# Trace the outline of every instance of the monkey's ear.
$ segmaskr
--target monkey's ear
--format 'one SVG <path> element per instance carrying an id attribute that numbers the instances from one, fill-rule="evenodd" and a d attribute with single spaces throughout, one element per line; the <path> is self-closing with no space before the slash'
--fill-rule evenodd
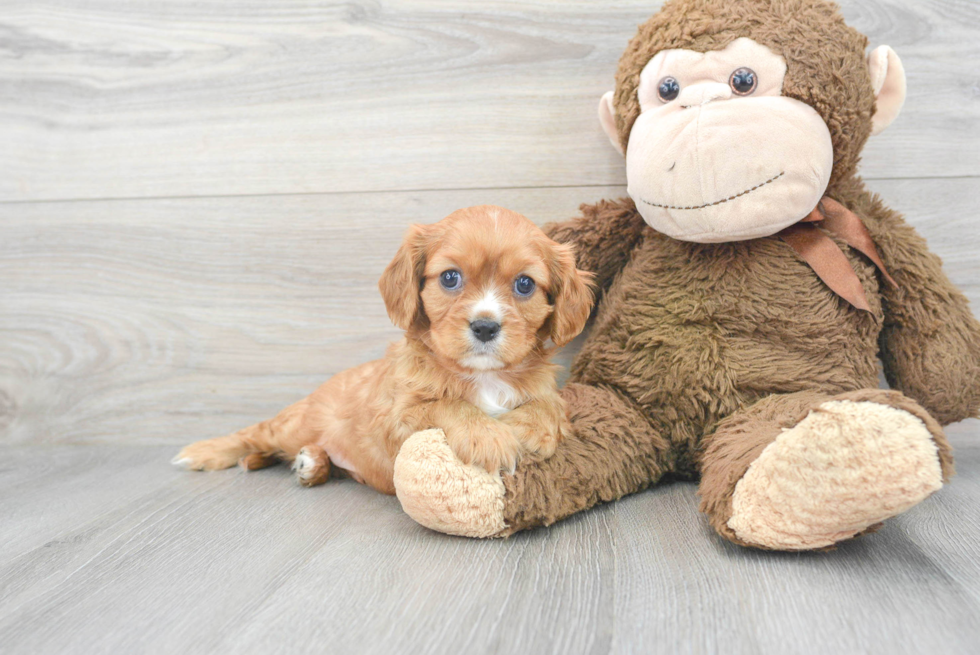
<path id="1" fill-rule="evenodd" d="M 876 109 L 872 119 L 872 135 L 876 135 L 881 132 L 897 118 L 905 101 L 907 88 L 904 68 L 898 55 L 888 46 L 880 46 L 871 52 L 868 58 L 869 71 L 876 100 Z"/>
<path id="2" fill-rule="evenodd" d="M 612 144 L 621 155 L 624 154 L 617 128 L 615 107 L 613 102 L 614 92 L 610 91 L 602 96 L 599 103 L 598 112 L 599 119 L 603 129 Z"/>
<path id="3" fill-rule="evenodd" d="M 401 329 L 407 330 L 424 316 L 420 296 L 429 241 L 428 226 L 418 225 L 411 225 L 398 251 L 383 273 L 379 281 L 379 289 L 384 300 L 387 312 L 393 323 Z"/>

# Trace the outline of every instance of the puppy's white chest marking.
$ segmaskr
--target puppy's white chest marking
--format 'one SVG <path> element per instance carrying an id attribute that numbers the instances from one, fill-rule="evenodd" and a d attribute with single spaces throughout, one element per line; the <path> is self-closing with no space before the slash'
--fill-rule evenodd
<path id="1" fill-rule="evenodd" d="M 474 383 L 473 397 L 470 401 L 491 417 L 497 417 L 523 404 L 524 400 L 521 395 L 509 384 L 501 379 L 499 375 L 489 372 L 475 374 L 469 378 Z"/>

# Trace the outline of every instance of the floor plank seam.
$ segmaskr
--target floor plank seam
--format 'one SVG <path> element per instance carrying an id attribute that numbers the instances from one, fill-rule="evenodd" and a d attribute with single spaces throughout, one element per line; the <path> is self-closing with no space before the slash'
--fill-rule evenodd
<path id="1" fill-rule="evenodd" d="M 528 191 L 574 189 L 597 189 L 613 187 L 626 187 L 625 177 L 621 182 L 551 185 L 467 187 L 401 188 L 306 192 L 215 194 L 160 196 L 131 196 L 84 198 L 47 198 L 20 200 L 0 200 L 0 207 L 30 205 L 114 202 L 216 200 L 224 199 L 316 197 L 394 194 L 453 193 L 512 191 Z M 980 173 L 972 175 L 893 177 L 862 177 L 864 182 L 924 181 L 980 180 Z"/>

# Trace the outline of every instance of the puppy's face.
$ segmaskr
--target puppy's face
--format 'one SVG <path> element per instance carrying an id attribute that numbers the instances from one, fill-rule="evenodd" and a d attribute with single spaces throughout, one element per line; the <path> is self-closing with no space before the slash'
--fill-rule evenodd
<path id="1" fill-rule="evenodd" d="M 507 368 L 524 360 L 533 349 L 549 337 L 561 346 L 582 330 L 590 312 L 592 298 L 587 274 L 575 269 L 572 249 L 549 240 L 532 222 L 517 213 L 498 207 L 482 206 L 460 210 L 431 226 L 412 226 L 399 253 L 383 275 L 380 285 L 391 319 L 402 328 L 424 334 L 428 344 L 438 354 L 473 372 Z"/>

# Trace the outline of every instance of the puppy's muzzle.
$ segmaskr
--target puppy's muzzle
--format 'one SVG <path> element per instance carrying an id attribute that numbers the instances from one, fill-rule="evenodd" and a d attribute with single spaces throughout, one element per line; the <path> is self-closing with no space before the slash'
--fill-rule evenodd
<path id="1" fill-rule="evenodd" d="M 470 328 L 475 337 L 482 343 L 487 343 L 495 339 L 498 335 L 501 327 L 499 323 L 489 320 L 481 319 L 470 322 Z"/>

